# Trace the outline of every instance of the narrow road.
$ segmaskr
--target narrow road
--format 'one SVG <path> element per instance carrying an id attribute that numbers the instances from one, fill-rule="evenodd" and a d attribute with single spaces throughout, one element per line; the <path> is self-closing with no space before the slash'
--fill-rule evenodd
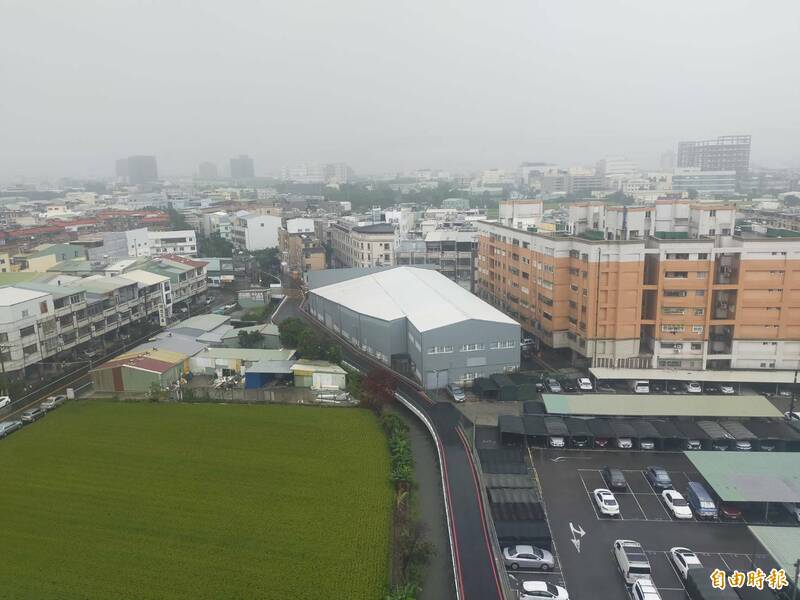
<path id="1" fill-rule="evenodd" d="M 452 552 L 457 597 L 461 600 L 504 600 L 500 578 L 503 574 L 498 572 L 485 519 L 486 514 L 472 456 L 460 426 L 461 413 L 449 402 L 434 402 L 419 388 L 392 372 L 398 380 L 397 392 L 426 417 L 432 425 L 439 439 L 439 453 L 443 458 L 442 468 L 445 485 L 445 501 L 449 514 L 449 524 L 453 542 Z M 299 300 L 287 299 L 272 318 L 277 324 L 290 316 L 302 317 L 310 324 L 340 342 L 343 356 L 346 362 L 364 373 L 376 368 L 387 369 L 384 365 L 357 350 L 344 340 L 328 330 L 302 310 Z"/>

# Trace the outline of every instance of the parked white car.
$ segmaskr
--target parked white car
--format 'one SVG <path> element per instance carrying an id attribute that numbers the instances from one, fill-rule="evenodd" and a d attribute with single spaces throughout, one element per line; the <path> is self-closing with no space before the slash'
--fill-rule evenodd
<path id="1" fill-rule="evenodd" d="M 719 386 L 720 391 L 723 395 L 724 394 L 730 395 L 735 394 L 735 390 L 733 386 L 731 385 L 724 384 Z"/>
<path id="2" fill-rule="evenodd" d="M 520 600 L 539 600 L 543 599 L 556 600 L 570 600 L 566 589 L 548 582 L 542 581 L 526 581 L 522 583 L 522 590 L 520 594 Z"/>
<path id="3" fill-rule="evenodd" d="M 703 391 L 702 385 L 698 382 L 687 382 L 686 387 L 686 391 L 689 393 L 702 393 Z"/>
<path id="4" fill-rule="evenodd" d="M 670 559 L 681 578 L 686 581 L 688 577 L 688 570 L 696 568 L 702 568 L 703 566 L 696 554 L 688 548 L 680 547 L 672 547 L 669 552 Z"/>
<path id="5" fill-rule="evenodd" d="M 593 387 L 592 383 L 590 379 L 585 377 L 582 377 L 577 379 L 578 388 L 582 391 L 593 391 Z"/>
<path id="6" fill-rule="evenodd" d="M 666 505 L 676 519 L 691 519 L 693 515 L 690 506 L 684 497 L 678 492 L 672 489 L 667 489 L 662 492 L 662 497 Z"/>
<path id="7" fill-rule="evenodd" d="M 7 406 L 11 404 L 11 398 L 8 396 L 0 396 L 0 408 L 6 407 Z"/>
<path id="8" fill-rule="evenodd" d="M 598 488 L 593 491 L 593 498 L 601 514 L 608 516 L 619 516 L 620 512 L 619 505 L 614 495 L 610 490 L 603 488 Z"/>
<path id="9" fill-rule="evenodd" d="M 636 579 L 632 587 L 631 592 L 632 600 L 661 600 L 661 597 L 657 589 L 651 579 L 647 578 Z"/>

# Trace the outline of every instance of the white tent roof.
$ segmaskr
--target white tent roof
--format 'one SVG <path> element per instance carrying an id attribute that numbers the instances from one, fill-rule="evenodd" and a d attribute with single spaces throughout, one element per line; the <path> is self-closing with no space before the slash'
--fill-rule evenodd
<path id="1" fill-rule="evenodd" d="M 419 331 L 426 331 L 468 320 L 488 321 L 516 325 L 515 321 L 435 270 L 409 267 L 397 267 L 314 289 L 311 293 L 315 294 L 362 314 L 386 321 L 390 321 L 406 317 Z"/>

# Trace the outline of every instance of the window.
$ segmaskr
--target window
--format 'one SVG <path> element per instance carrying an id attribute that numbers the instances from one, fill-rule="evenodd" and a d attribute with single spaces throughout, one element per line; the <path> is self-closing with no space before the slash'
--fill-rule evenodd
<path id="1" fill-rule="evenodd" d="M 696 272 L 696 278 L 699 279 L 706 279 L 707 277 L 707 271 L 698 271 L 700 272 Z"/>
<path id="2" fill-rule="evenodd" d="M 669 260 L 688 260 L 689 258 L 689 254 L 687 253 L 667 253 L 666 255 L 666 259 Z"/>
<path id="3" fill-rule="evenodd" d="M 36 353 L 38 349 L 38 347 L 36 343 L 23 347 L 23 354 L 27 356 Z"/>
<path id="4" fill-rule="evenodd" d="M 35 334 L 35 326 L 31 325 L 20 330 L 20 337 L 27 337 Z"/>
<path id="5" fill-rule="evenodd" d="M 686 297 L 687 293 L 685 290 L 665 290 L 664 293 L 664 297 Z"/>
<path id="6" fill-rule="evenodd" d="M 688 272 L 680 272 L 669 271 L 665 272 L 665 278 L 670 278 L 668 279 L 677 278 L 684 279 L 688 278 Z"/>
<path id="7" fill-rule="evenodd" d="M 712 217 L 716 216 L 716 210 L 710 210 L 709 212 L 709 216 Z"/>
<path id="8" fill-rule="evenodd" d="M 485 348 L 484 344 L 473 343 L 475 344 L 466 344 L 462 345 L 461 350 L 463 352 L 468 352 L 475 351 L 484 350 Z"/>
<path id="9" fill-rule="evenodd" d="M 686 310 L 685 308 L 677 307 L 671 307 L 665 306 L 661 308 L 663 314 L 676 315 L 681 315 L 685 314 Z"/>
<path id="10" fill-rule="evenodd" d="M 543 317 L 548 320 L 552 320 L 552 316 L 550 313 L 544 312 L 542 313 Z"/>
<path id="11" fill-rule="evenodd" d="M 707 260 L 708 258 L 708 253 L 699 253 L 698 256 L 698 260 Z"/>
<path id="12" fill-rule="evenodd" d="M 454 351 L 454 346 L 450 345 L 446 345 L 444 346 L 433 346 L 428 349 L 428 354 L 432 354 L 451 353 Z"/>
<path id="13" fill-rule="evenodd" d="M 685 327 L 683 325 L 673 324 L 662 324 L 661 331 L 667 333 L 679 333 L 685 331 Z"/>
<path id="14" fill-rule="evenodd" d="M 691 345 L 691 349 L 696 351 L 698 350 L 702 350 L 702 343 L 692 343 Z"/>
<path id="15" fill-rule="evenodd" d="M 40 302 L 40 313 L 44 314 L 47 313 L 48 313 L 48 306 L 46 301 L 42 302 Z"/>
<path id="16" fill-rule="evenodd" d="M 692 333 L 698 334 L 702 334 L 704 329 L 703 326 L 698 325 L 694 325 L 693 327 L 692 325 Z"/>
<path id="17" fill-rule="evenodd" d="M 703 308 L 695 308 L 694 311 L 694 315 L 697 316 L 703 316 L 705 313 L 705 309 Z"/>
<path id="18" fill-rule="evenodd" d="M 576 292 L 578 292 L 579 289 L 577 285 L 575 284 L 570 284 L 570 287 L 571 291 Z"/>
<path id="19" fill-rule="evenodd" d="M 21 311 L 21 317 L 24 318 L 28 317 L 29 315 L 29 310 L 26 309 Z"/>
<path id="20" fill-rule="evenodd" d="M 695 296 L 698 297 L 703 297 L 705 294 L 705 290 L 695 290 Z"/>

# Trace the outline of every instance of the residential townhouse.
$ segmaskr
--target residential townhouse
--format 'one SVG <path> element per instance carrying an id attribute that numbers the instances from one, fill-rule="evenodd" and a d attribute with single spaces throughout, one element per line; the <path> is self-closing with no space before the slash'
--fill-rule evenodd
<path id="1" fill-rule="evenodd" d="M 396 237 L 394 224 L 380 223 L 359 226 L 344 220 L 330 225 L 330 231 L 333 267 L 351 267 L 366 268 L 378 266 L 393 266 L 395 262 L 395 241 Z"/>

